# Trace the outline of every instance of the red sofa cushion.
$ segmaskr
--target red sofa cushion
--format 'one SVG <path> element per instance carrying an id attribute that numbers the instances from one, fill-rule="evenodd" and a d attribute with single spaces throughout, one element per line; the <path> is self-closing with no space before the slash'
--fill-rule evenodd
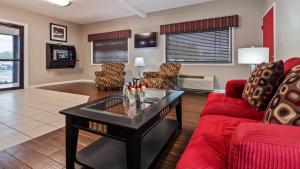
<path id="1" fill-rule="evenodd" d="M 284 75 L 286 76 L 288 74 L 289 70 L 291 70 L 294 66 L 299 65 L 300 65 L 300 57 L 293 57 L 295 58 L 291 58 L 285 61 L 284 64 Z"/>
<path id="2" fill-rule="evenodd" d="M 246 80 L 231 80 L 227 81 L 225 90 L 225 94 L 227 97 L 236 98 L 241 98 L 242 96 L 243 91 L 246 83 L 248 81 Z"/>
<path id="3" fill-rule="evenodd" d="M 264 169 L 268 168 L 285 169 L 300 169 L 300 128 L 296 127 L 280 125 L 257 123 L 243 123 L 238 125 L 236 129 L 232 135 L 229 154 L 228 169 Z"/>
<path id="4" fill-rule="evenodd" d="M 257 111 L 249 105 L 247 101 L 240 99 L 235 98 L 227 97 L 225 95 L 217 93 L 210 93 L 208 97 L 207 101 L 201 114 L 201 116 L 212 115 L 221 115 L 233 117 L 250 119 L 257 120 L 262 120 L 264 116 L 265 111 Z"/>
<path id="5" fill-rule="evenodd" d="M 201 118 L 196 129 L 193 134 L 189 143 L 176 167 L 178 169 L 226 169 L 229 155 L 229 148 L 232 134 L 237 125 L 243 122 L 257 123 L 258 121 L 244 119 L 238 118 L 234 118 L 223 116 L 214 115 L 210 116 L 201 117 Z"/>

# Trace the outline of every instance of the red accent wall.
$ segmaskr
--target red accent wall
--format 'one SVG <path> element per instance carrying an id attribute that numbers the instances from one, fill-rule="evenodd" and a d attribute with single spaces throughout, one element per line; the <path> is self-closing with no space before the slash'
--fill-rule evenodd
<path id="1" fill-rule="evenodd" d="M 269 59 L 271 64 L 272 63 L 274 62 L 274 8 L 272 7 L 266 14 L 263 18 L 263 45 L 264 47 L 268 47 L 270 50 L 270 54 Z"/>

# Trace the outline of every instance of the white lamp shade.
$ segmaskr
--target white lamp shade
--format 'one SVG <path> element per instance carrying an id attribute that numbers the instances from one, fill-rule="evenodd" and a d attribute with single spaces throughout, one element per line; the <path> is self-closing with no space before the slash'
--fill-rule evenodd
<path id="1" fill-rule="evenodd" d="M 136 57 L 135 59 L 134 66 L 141 67 L 145 66 L 145 63 L 143 57 Z"/>
<path id="2" fill-rule="evenodd" d="M 252 47 L 254 48 L 242 48 L 238 50 L 238 63 L 241 64 L 259 64 L 263 62 L 269 63 L 269 48 L 256 48 Z"/>
<path id="3" fill-rule="evenodd" d="M 45 0 L 47 1 L 60 6 L 67 6 L 71 4 L 70 0 Z"/>

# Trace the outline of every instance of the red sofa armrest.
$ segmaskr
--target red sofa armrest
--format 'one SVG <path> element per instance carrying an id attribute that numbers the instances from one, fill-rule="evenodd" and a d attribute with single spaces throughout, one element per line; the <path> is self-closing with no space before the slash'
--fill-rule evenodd
<path id="1" fill-rule="evenodd" d="M 228 169 L 247 169 L 252 168 L 259 169 L 272 168 L 289 169 L 300 168 L 300 127 L 290 126 L 269 124 L 257 123 L 242 123 L 237 127 L 232 136 L 230 145 L 229 158 Z"/>
<path id="2" fill-rule="evenodd" d="M 225 95 L 229 97 L 236 98 L 240 98 L 242 97 L 242 93 L 246 82 L 248 80 L 229 80 L 228 82 L 227 80 L 225 91 Z"/>

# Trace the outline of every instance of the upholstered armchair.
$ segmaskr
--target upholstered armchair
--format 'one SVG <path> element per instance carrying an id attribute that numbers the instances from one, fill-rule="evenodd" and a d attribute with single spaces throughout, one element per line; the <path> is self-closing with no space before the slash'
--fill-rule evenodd
<path id="1" fill-rule="evenodd" d="M 141 79 L 141 84 L 146 85 L 146 84 L 151 88 L 170 89 L 175 89 L 177 80 L 178 73 L 181 67 L 181 65 L 180 64 L 172 63 L 163 63 L 160 67 L 160 71 L 158 72 L 144 72 L 143 76 L 145 77 Z"/>
<path id="2" fill-rule="evenodd" d="M 96 85 L 99 91 L 102 90 L 108 89 L 109 88 L 116 89 L 116 88 L 120 89 L 123 87 L 125 79 L 124 77 L 126 73 L 125 71 L 124 73 L 125 65 L 126 64 L 118 63 L 111 63 L 109 64 L 102 64 L 101 66 L 102 70 L 100 71 L 96 71 L 95 73 L 96 77 L 95 82 L 96 80 Z"/>

